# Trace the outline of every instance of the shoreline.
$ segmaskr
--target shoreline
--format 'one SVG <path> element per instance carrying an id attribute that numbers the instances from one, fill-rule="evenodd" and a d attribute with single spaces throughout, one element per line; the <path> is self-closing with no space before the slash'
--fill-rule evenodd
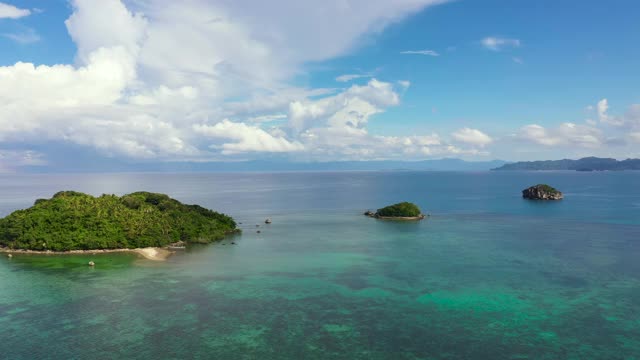
<path id="1" fill-rule="evenodd" d="M 428 215 L 421 214 L 421 215 L 414 217 L 390 217 L 380 216 L 373 214 L 375 215 L 365 215 L 371 218 L 382 220 L 387 220 L 408 221 L 417 221 L 425 219 Z"/>
<path id="2" fill-rule="evenodd" d="M 149 260 L 156 261 L 164 261 L 175 252 L 166 248 L 154 247 L 150 247 L 148 248 L 124 249 L 107 249 L 85 250 L 55 251 L 49 251 L 30 250 L 18 249 L 0 248 L 0 253 L 12 254 L 53 255 L 91 255 L 109 253 L 130 252 L 135 253 Z"/>

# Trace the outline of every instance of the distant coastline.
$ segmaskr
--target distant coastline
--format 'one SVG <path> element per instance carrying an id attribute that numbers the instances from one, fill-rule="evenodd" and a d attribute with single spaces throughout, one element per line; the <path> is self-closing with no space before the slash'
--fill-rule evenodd
<path id="1" fill-rule="evenodd" d="M 620 161 L 610 158 L 585 157 L 577 160 L 566 159 L 560 160 L 534 161 L 529 161 L 506 164 L 490 170 L 495 171 L 526 170 L 542 171 L 547 170 L 561 170 L 584 171 L 613 171 L 636 170 L 640 170 L 640 159 L 628 159 Z"/>

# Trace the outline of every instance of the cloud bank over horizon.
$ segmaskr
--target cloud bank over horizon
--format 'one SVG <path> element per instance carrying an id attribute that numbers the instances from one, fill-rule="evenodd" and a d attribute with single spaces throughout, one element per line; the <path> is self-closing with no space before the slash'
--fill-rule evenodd
<path id="1" fill-rule="evenodd" d="M 552 128 L 533 123 L 508 132 L 493 134 L 471 119 L 449 132 L 430 130 L 396 132 L 392 135 L 370 130 L 370 125 L 381 114 L 403 107 L 403 96 L 412 90 L 410 78 L 383 79 L 372 73 L 346 74 L 335 78 L 335 85 L 324 87 L 305 87 L 295 80 L 308 71 L 305 65 L 342 57 L 358 49 L 365 40 L 423 10 L 448 2 L 440 0 L 362 1 L 316 1 L 304 3 L 282 0 L 262 4 L 244 0 L 229 2 L 146 0 L 123 2 L 119 0 L 72 0 L 72 12 L 64 24 L 77 50 L 74 63 L 49 65 L 21 61 L 0 67 L 0 141 L 6 158 L 19 165 L 22 151 L 25 165 L 46 162 L 46 152 L 37 155 L 29 146 L 46 143 L 67 144 L 94 149 L 105 156 L 158 161 L 215 161 L 252 159 L 276 155 L 299 161 L 406 159 L 411 160 L 445 157 L 462 157 L 467 159 L 497 157 L 493 150 L 518 142 L 535 147 L 578 147 L 590 152 L 604 147 L 640 144 L 640 105 L 632 105 L 624 115 L 611 115 L 606 98 L 591 107 L 592 117 L 581 124 L 566 122 Z M 520 40 L 485 36 L 483 46 L 496 52 L 522 46 Z M 0 2 L 0 17 L 17 21 L 33 12 Z M 401 54 L 427 55 L 439 61 L 447 56 L 432 50 L 403 50 Z M 24 43 L 39 42 L 41 37 L 34 32 Z"/>

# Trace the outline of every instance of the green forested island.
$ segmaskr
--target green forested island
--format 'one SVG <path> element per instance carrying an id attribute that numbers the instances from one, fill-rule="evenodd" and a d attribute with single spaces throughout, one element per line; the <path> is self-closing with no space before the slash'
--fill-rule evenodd
<path id="1" fill-rule="evenodd" d="M 392 205 L 388 206 L 378 209 L 375 213 L 371 211 L 365 212 L 365 215 L 372 217 L 379 218 L 383 218 L 414 219 L 420 219 L 425 218 L 418 206 L 412 203 L 408 202 L 402 202 Z"/>
<path id="2" fill-rule="evenodd" d="M 640 170 L 640 159 L 628 159 L 620 161 L 612 158 L 607 158 L 588 157 L 575 160 L 566 159 L 560 160 L 534 161 L 524 162 L 518 162 L 504 165 L 491 170 L 563 170 L 588 171 L 610 171 L 633 170 Z"/>
<path id="3" fill-rule="evenodd" d="M 160 247 L 181 241 L 187 243 L 207 243 L 221 239 L 227 234 L 236 231 L 236 223 L 231 217 L 196 205 L 186 205 L 163 194 L 144 192 L 137 192 L 119 197 L 115 195 L 104 195 L 97 197 L 74 191 L 57 192 L 51 199 L 38 199 L 32 207 L 24 210 L 19 210 L 0 220 L 0 247 L 25 250 L 56 251 L 110 249 L 125 249 L 151 247 Z"/>

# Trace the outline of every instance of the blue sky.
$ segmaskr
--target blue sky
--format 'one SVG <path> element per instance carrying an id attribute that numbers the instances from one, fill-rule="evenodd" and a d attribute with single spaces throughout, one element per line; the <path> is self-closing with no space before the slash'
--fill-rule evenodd
<path id="1" fill-rule="evenodd" d="M 2 0 L 0 8 L 0 169 L 18 168 L 22 165 L 54 164 L 59 154 L 83 149 L 98 161 L 230 161 L 268 158 L 298 161 L 462 158 L 468 160 L 504 159 L 509 160 L 551 159 L 592 155 L 621 158 L 640 157 L 639 28 L 633 14 L 640 12 L 640 3 L 633 1 L 538 1 L 488 0 L 308 1 L 278 0 L 267 3 L 250 0 L 227 1 L 107 0 L 98 2 L 89 0 Z"/>

